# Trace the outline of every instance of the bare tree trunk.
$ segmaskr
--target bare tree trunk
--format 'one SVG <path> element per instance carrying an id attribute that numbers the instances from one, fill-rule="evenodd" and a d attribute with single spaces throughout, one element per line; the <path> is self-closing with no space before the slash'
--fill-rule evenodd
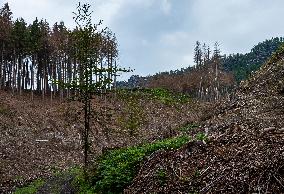
<path id="1" fill-rule="evenodd" d="M 18 68 L 17 83 L 17 88 L 21 96 L 22 94 L 22 89 L 21 87 L 22 83 L 21 83 L 23 75 L 23 69 L 22 58 L 23 57 L 19 56 L 18 61 Z"/>
<path id="2" fill-rule="evenodd" d="M 59 65 L 60 67 L 59 72 L 60 74 L 59 79 L 62 84 L 64 82 L 63 69 L 63 60 L 61 56 Z M 63 89 L 61 85 L 60 87 L 60 101 L 64 100 L 63 99 Z"/>
<path id="3" fill-rule="evenodd" d="M 45 93 L 44 95 L 45 89 L 45 72 L 46 74 L 45 69 L 43 66 L 43 68 L 42 72 L 43 70 L 42 75 L 40 79 L 41 81 L 41 86 L 42 100 L 44 100 Z"/>
<path id="4" fill-rule="evenodd" d="M 199 83 L 200 87 L 199 85 L 198 96 L 201 100 L 202 98 L 201 90 L 202 88 L 202 83 L 203 77 L 201 77 L 200 84 Z"/>
<path id="5" fill-rule="evenodd" d="M 0 72 L 0 88 L 1 90 L 3 85 L 4 86 L 3 82 L 4 84 L 4 67 L 3 69 L 4 63 L 4 43 L 2 43 L 1 53 L 1 57 Z M 2 72 L 3 70 L 3 74 Z"/>
<path id="6" fill-rule="evenodd" d="M 24 91 L 26 89 L 27 91 L 28 87 L 28 82 L 29 82 L 31 78 L 30 79 L 29 65 L 29 60 L 30 59 L 26 58 L 26 62 L 24 70 L 25 78 L 24 82 L 25 80 Z"/>
<path id="7" fill-rule="evenodd" d="M 115 66 L 114 73 L 115 71 L 114 78 L 114 96 L 116 99 L 117 86 L 117 82 L 116 84 L 117 80 L 117 72 L 116 74 L 117 70 L 117 64 L 115 59 Z"/>
<path id="8" fill-rule="evenodd" d="M 32 58 L 31 73 L 31 98 L 33 101 L 34 95 L 34 80 L 35 82 L 34 77 L 34 69 L 36 60 L 36 56 L 33 55 Z"/>
<path id="9" fill-rule="evenodd" d="M 83 150 L 84 156 L 84 166 L 85 176 L 86 174 L 86 170 L 88 166 L 88 162 L 89 146 L 90 146 L 89 143 L 90 124 L 91 110 L 91 98 L 90 93 L 84 93 L 84 115 L 85 119 L 84 124 L 85 128 L 84 128 L 82 136 L 84 139 L 84 143 L 83 147 L 84 151 Z"/>

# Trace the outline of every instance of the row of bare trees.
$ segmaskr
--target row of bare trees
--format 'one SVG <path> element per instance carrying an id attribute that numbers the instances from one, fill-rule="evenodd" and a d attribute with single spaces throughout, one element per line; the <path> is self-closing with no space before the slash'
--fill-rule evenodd
<path id="1" fill-rule="evenodd" d="M 80 33 L 79 26 L 72 30 L 67 29 L 63 22 L 55 23 L 51 28 L 48 21 L 35 19 L 32 24 L 28 24 L 21 18 L 12 21 L 12 13 L 7 2 L 0 10 L 0 89 L 10 89 L 15 93 L 21 94 L 24 91 L 30 91 L 33 97 L 34 93 L 42 94 L 43 99 L 48 94 L 52 99 L 56 94 L 61 97 L 68 96 L 73 92 L 71 87 L 64 87 L 69 84 L 73 84 L 82 82 L 83 72 L 82 62 L 78 57 L 78 43 L 83 38 L 77 34 Z M 92 54 L 95 56 L 92 62 L 96 66 L 92 74 L 94 82 L 103 83 L 101 89 L 105 89 L 113 87 L 116 79 L 117 60 L 118 56 L 117 43 L 115 35 L 108 28 L 100 29 L 101 22 L 95 26 L 96 30 L 89 38 L 91 38 Z M 57 84 L 56 80 L 60 83 L 66 84 Z"/>
<path id="2" fill-rule="evenodd" d="M 140 79 L 136 79 L 139 85 L 143 87 L 148 87 L 153 88 L 160 87 L 168 89 L 175 91 L 187 93 L 201 100 L 206 101 L 217 101 L 222 98 L 228 96 L 230 92 L 235 85 L 235 80 L 233 74 L 228 72 L 224 71 L 222 67 L 222 57 L 221 52 L 219 48 L 219 44 L 216 42 L 212 51 L 209 46 L 205 44 L 201 44 L 198 40 L 194 50 L 194 58 L 195 66 L 187 68 L 187 69 L 179 73 L 162 73 L 152 76 Z"/>
<path id="3" fill-rule="evenodd" d="M 220 84 L 222 72 L 221 71 L 221 63 L 222 59 L 221 52 L 219 48 L 219 43 L 215 42 L 213 51 L 212 56 L 210 55 L 211 51 L 209 46 L 207 46 L 204 42 L 202 47 L 202 49 L 200 45 L 201 45 L 199 41 L 196 42 L 194 57 L 194 60 L 196 64 L 196 68 L 200 69 L 206 72 L 205 76 L 204 73 L 200 72 L 200 78 L 199 87 L 197 92 L 197 96 L 202 100 L 209 101 L 216 101 L 220 99 L 221 97 L 224 89 Z M 227 88 L 225 88 L 225 91 L 227 91 Z"/>

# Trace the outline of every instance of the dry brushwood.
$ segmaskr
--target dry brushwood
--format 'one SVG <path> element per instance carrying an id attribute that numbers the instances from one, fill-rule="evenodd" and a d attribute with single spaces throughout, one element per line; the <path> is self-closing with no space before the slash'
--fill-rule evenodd
<path id="1" fill-rule="evenodd" d="M 169 193 L 173 194 L 188 193 L 284 193 L 284 95 L 283 91 L 284 87 L 284 62 L 281 58 L 278 62 L 269 62 L 266 64 L 247 81 L 243 83 L 237 92 L 236 97 L 233 101 L 219 103 L 216 108 L 203 124 L 203 129 L 209 132 L 209 142 L 205 144 L 198 142 L 192 142 L 180 149 L 176 151 L 159 152 L 145 164 L 130 186 L 125 191 L 125 193 Z M 157 173 L 159 169 L 164 169 L 165 179 L 162 185 L 159 177 Z"/>

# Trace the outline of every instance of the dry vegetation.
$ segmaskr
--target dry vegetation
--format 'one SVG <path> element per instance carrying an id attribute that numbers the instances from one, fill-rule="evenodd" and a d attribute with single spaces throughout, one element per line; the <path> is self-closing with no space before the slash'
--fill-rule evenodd
<path id="1" fill-rule="evenodd" d="M 10 190 L 15 186 L 21 185 L 40 177 L 42 178 L 51 176 L 53 172 L 69 168 L 73 166 L 82 164 L 82 158 L 81 131 L 83 128 L 83 115 L 81 112 L 81 104 L 73 101 L 66 101 L 62 102 L 53 99 L 52 104 L 49 100 L 43 101 L 40 96 L 31 101 L 29 93 L 25 93 L 21 96 L 14 96 L 9 92 L 1 90 L 0 97 L 0 149 L 0 156 L 1 160 L 0 171 L 0 191 L 4 192 Z M 143 93 L 135 92 L 128 94 L 128 99 L 125 99 L 126 92 L 121 92 L 115 97 L 107 98 L 107 100 L 99 98 L 94 99 L 92 103 L 97 116 L 92 119 L 91 136 L 92 147 L 91 154 L 93 158 L 105 150 L 139 144 L 145 142 L 151 142 L 155 140 L 177 135 L 182 132 L 175 130 L 180 126 L 197 121 L 201 116 L 205 106 L 201 106 L 191 101 L 184 103 L 177 103 L 155 98 Z"/>
<path id="2" fill-rule="evenodd" d="M 212 112 L 211 117 L 203 123 L 201 129 L 209 132 L 209 142 L 192 142 L 177 151 L 163 151 L 159 152 L 145 163 L 131 186 L 124 193 L 240 193 L 284 193 L 284 122 L 284 113 L 283 109 L 284 103 L 283 89 L 284 65 L 282 57 L 283 53 L 283 49 L 277 53 L 253 76 L 247 81 L 243 83 L 234 100 L 227 102 L 220 102 Z"/>
<path id="3" fill-rule="evenodd" d="M 164 150 L 156 151 L 149 156 L 145 157 L 131 185 L 124 189 L 124 193 L 259 193 L 284 193 L 284 152 L 283 148 L 284 122 L 283 74 L 284 64 L 281 55 L 276 53 L 258 72 L 247 81 L 242 83 L 234 98 L 229 101 L 224 101 L 211 105 L 194 101 L 180 101 L 161 90 L 140 90 L 129 92 L 122 90 L 117 93 L 116 97 L 110 96 L 107 100 L 99 98 L 92 101 L 98 116 L 92 119 L 92 158 L 103 152 L 122 147 L 127 147 L 183 134 L 194 136 L 193 140 L 177 150 Z M 30 102 L 29 96 L 13 96 L 7 92 L 1 91 L 1 107 L 0 112 L 1 126 L 1 158 L 5 161 L 1 163 L 1 191 L 11 190 L 14 186 L 39 177 L 50 177 L 55 169 L 66 169 L 76 164 L 81 164 L 81 150 L 79 133 L 83 126 L 79 124 L 83 118 L 79 110 L 80 104 L 76 102 L 43 102 L 40 98 Z M 202 126 L 190 131 L 181 127 L 198 122 Z M 126 152 L 131 158 L 133 150 L 147 152 L 146 148 L 140 147 Z M 105 163 L 110 168 L 111 162 L 106 158 Z M 124 153 L 118 149 L 117 153 Z"/>
<path id="4" fill-rule="evenodd" d="M 163 90 L 140 90 L 129 92 L 122 90 L 114 96 L 107 98 L 95 98 L 92 103 L 97 117 L 93 117 L 91 138 L 92 144 L 91 155 L 93 159 L 100 153 L 128 154 L 130 158 L 136 159 L 132 152 L 137 154 L 146 153 L 151 146 L 135 147 L 129 150 L 119 150 L 115 152 L 108 152 L 114 148 L 127 147 L 183 134 L 193 136 L 193 140 L 177 150 L 163 150 L 156 151 L 149 156 L 143 156 L 144 161 L 138 165 L 139 169 L 131 185 L 124 189 L 124 193 L 262 193 L 283 193 L 284 189 L 284 147 L 283 143 L 284 127 L 284 101 L 283 90 L 284 64 L 281 52 L 275 54 L 266 64 L 247 81 L 242 83 L 234 98 L 229 101 L 221 101 L 213 105 L 192 101 L 184 101 L 176 96 L 172 96 Z M 80 124 L 83 118 L 79 111 L 81 105 L 76 102 L 43 101 L 39 98 L 31 102 L 29 95 L 13 96 L 9 92 L 1 91 L 1 107 L 0 112 L 1 126 L 1 191 L 9 191 L 16 185 L 22 184 L 39 177 L 49 177 L 56 170 L 69 168 L 74 165 L 82 164 L 81 156 L 80 131 L 84 126 Z M 112 169 L 112 162 L 106 154 L 102 168 Z M 197 122 L 202 125 L 191 131 L 179 127 L 191 125 Z M 104 181 L 110 181 L 109 177 L 105 177 Z M 120 166 L 115 172 L 120 172 Z"/>

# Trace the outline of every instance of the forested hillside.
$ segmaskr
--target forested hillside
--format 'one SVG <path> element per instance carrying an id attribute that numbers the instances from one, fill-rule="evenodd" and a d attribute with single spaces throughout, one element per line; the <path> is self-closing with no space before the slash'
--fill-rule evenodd
<path id="1" fill-rule="evenodd" d="M 227 71 L 233 72 L 235 78 L 238 83 L 243 80 L 247 79 L 251 74 L 253 72 L 259 69 L 262 64 L 267 61 L 270 56 L 271 56 L 273 52 L 275 52 L 284 41 L 283 37 L 278 38 L 278 37 L 267 40 L 266 40 L 258 44 L 252 48 L 251 52 L 245 54 L 241 54 L 239 53 L 230 55 L 224 58 L 223 65 L 224 69 Z"/>
<path id="2" fill-rule="evenodd" d="M 201 43 L 197 41 L 197 44 L 195 48 L 194 58 L 195 62 L 194 66 L 183 68 L 179 70 L 175 70 L 167 72 L 161 72 L 154 75 L 145 77 L 141 77 L 138 75 L 133 76 L 126 82 L 120 82 L 117 84 L 121 87 L 126 87 L 131 88 L 139 86 L 142 87 L 161 87 L 168 88 L 174 90 L 182 91 L 190 93 L 195 87 L 191 87 L 191 90 L 187 89 L 181 89 L 182 85 L 188 84 L 192 86 L 200 84 L 200 80 L 202 76 L 196 77 L 195 72 L 197 68 L 198 74 L 204 74 L 210 76 L 210 73 L 208 72 L 208 68 L 204 68 L 206 71 L 199 70 L 198 66 L 212 66 L 214 55 L 219 52 L 221 56 L 218 62 L 219 67 L 222 72 L 228 76 L 225 77 L 230 77 L 231 80 L 230 87 L 236 83 L 240 83 L 240 81 L 247 79 L 251 74 L 253 72 L 259 69 L 262 64 L 271 56 L 284 41 L 284 37 L 276 37 L 262 42 L 253 47 L 249 53 L 242 54 L 240 53 L 235 54 L 231 54 L 227 56 L 221 55 L 221 51 L 216 48 L 214 48 L 212 57 L 210 54 L 212 52 L 209 47 L 205 44 L 201 45 Z M 229 83 L 223 83 L 227 85 Z M 170 82 L 171 84 L 166 83 Z M 173 84 L 178 83 L 180 84 Z"/>

